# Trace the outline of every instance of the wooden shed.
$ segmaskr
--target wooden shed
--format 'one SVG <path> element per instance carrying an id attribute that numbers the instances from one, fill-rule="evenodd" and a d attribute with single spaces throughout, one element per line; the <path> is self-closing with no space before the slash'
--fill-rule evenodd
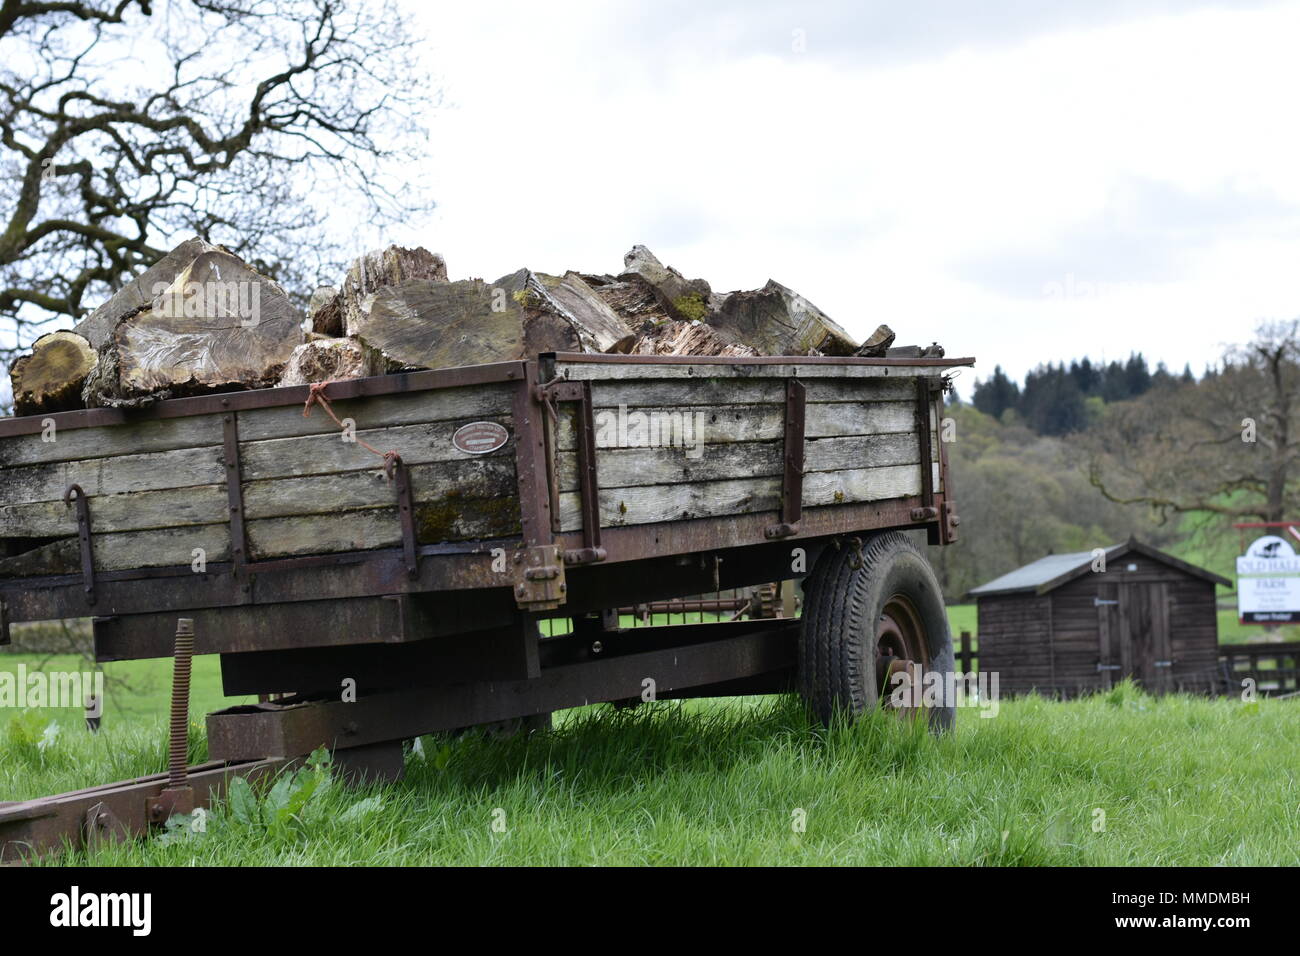
<path id="1" fill-rule="evenodd" d="M 972 590 L 978 609 L 978 670 L 999 673 L 1000 692 L 1013 694 L 1034 691 L 1068 696 L 1108 688 L 1128 676 L 1152 692 L 1213 689 L 1219 680 L 1215 586 L 1230 586 L 1229 580 L 1133 540 L 1101 551 L 1049 555 Z"/>

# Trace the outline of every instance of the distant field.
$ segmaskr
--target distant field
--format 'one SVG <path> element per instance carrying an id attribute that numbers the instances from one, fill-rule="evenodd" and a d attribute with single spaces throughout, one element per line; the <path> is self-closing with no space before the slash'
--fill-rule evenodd
<path id="1" fill-rule="evenodd" d="M 724 864 L 1187 865 L 1300 863 L 1300 794 L 1294 768 L 1300 737 L 1300 701 L 1150 698 L 1126 686 L 1103 696 L 1062 704 L 1035 698 L 1005 701 L 993 719 L 962 709 L 955 732 L 939 740 L 885 715 L 830 733 L 809 728 L 800 708 L 790 700 L 741 699 L 648 705 L 629 712 L 598 706 L 565 713 L 554 734 L 511 740 L 422 738 L 402 783 L 358 791 L 334 785 L 326 769 L 305 772 L 273 797 L 216 808 L 204 834 L 178 830 L 68 861 L 110 865 L 445 864 Z M 0 712 L 0 800 L 34 796 L 164 770 L 165 661 L 141 667 L 142 689 L 111 700 L 100 735 L 86 733 L 79 712 Z M 212 660 L 198 660 L 191 760 L 206 756 L 199 714 L 223 703 Z M 5 654 L 0 668 L 12 669 L 24 656 Z M 291 813 L 291 792 L 311 795 Z"/>

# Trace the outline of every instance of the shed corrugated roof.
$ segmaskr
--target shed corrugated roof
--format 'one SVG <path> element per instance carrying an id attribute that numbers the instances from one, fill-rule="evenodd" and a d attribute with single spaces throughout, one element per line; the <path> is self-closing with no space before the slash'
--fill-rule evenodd
<path id="1" fill-rule="evenodd" d="M 1068 573 L 1092 562 L 1094 555 L 1093 550 L 1063 554 L 1048 555 L 971 590 L 969 594 L 976 596 L 985 594 L 1035 589 Z M 1105 550 L 1108 558 L 1124 545 L 1112 545 Z"/>

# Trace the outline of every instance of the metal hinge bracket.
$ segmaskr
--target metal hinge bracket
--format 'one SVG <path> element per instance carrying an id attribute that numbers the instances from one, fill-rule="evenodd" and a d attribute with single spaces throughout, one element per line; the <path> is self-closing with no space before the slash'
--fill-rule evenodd
<path id="1" fill-rule="evenodd" d="M 517 606 L 524 610 L 545 610 L 557 608 L 565 601 L 566 584 L 564 556 L 559 546 L 553 544 L 529 547 L 516 551 L 514 557 L 514 594 Z"/>

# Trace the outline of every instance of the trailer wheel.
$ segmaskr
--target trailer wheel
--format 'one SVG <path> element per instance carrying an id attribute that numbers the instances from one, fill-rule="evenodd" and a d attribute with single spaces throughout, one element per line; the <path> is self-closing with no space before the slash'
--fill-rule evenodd
<path id="1" fill-rule="evenodd" d="M 799 639 L 798 690 L 818 720 L 827 726 L 837 718 L 852 720 L 865 711 L 877 708 L 884 696 L 885 706 L 908 717 L 925 712 L 932 731 L 948 729 L 955 719 L 955 704 L 942 681 L 938 686 L 941 696 L 927 700 L 922 692 L 934 685 L 924 675 L 952 673 L 954 661 L 950 630 L 938 580 L 925 557 L 901 532 L 888 532 L 859 543 L 850 538 L 824 550 L 805 582 L 805 600 Z M 905 670 L 908 676 L 906 683 L 897 675 Z"/>

